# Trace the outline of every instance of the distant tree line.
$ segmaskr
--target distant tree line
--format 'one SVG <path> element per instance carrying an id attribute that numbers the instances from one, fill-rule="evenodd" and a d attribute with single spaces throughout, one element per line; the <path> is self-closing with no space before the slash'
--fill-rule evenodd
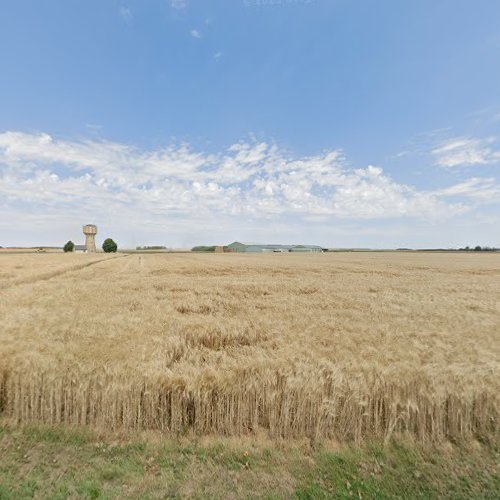
<path id="1" fill-rule="evenodd" d="M 482 247 L 478 245 L 479 246 L 471 247 L 467 246 L 463 248 L 460 248 L 457 250 L 462 251 L 469 251 L 482 252 L 480 251 L 487 252 L 491 252 L 500 251 L 500 249 L 499 248 L 491 247 Z"/>
<path id="2" fill-rule="evenodd" d="M 216 246 L 207 246 L 199 245 L 201 246 L 196 246 L 191 249 L 191 251 L 196 252 L 215 252 L 215 250 Z"/>

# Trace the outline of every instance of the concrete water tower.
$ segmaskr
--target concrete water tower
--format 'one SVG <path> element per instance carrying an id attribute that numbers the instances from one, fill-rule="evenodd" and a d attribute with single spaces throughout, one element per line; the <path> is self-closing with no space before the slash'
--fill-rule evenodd
<path id="1" fill-rule="evenodd" d="M 96 226 L 92 224 L 88 224 L 83 226 L 83 233 L 85 234 L 86 240 L 85 244 L 86 248 L 86 252 L 96 252 L 95 236 L 97 233 L 97 226 Z"/>

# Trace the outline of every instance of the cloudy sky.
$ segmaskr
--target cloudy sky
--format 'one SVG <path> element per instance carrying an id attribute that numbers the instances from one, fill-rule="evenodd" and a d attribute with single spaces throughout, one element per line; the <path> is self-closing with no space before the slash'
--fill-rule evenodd
<path id="1" fill-rule="evenodd" d="M 500 6 L 499 0 L 183 0 L 43 0 L 2 0 L 0 18 L 0 245 L 60 245 L 69 239 L 82 244 L 81 224 L 96 223 L 100 240 L 111 235 L 122 247 L 161 244 L 173 247 L 241 241 L 318 244 L 335 247 L 451 247 L 480 244 L 500 246 Z"/>

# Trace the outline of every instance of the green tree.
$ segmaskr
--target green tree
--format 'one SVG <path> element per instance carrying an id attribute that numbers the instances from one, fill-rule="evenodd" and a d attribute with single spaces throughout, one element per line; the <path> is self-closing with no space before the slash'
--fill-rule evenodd
<path id="1" fill-rule="evenodd" d="M 69 241 L 64 245 L 63 249 L 65 253 L 69 252 L 73 252 L 75 247 L 74 243 L 72 241 Z"/>
<path id="2" fill-rule="evenodd" d="M 196 246 L 191 249 L 191 251 L 196 252 L 215 252 L 215 246 L 209 246 L 199 245 L 201 246 Z"/>
<path id="3" fill-rule="evenodd" d="M 103 251 L 107 253 L 116 252 L 118 247 L 117 248 L 117 244 L 110 238 L 107 238 L 103 243 L 102 247 Z"/>

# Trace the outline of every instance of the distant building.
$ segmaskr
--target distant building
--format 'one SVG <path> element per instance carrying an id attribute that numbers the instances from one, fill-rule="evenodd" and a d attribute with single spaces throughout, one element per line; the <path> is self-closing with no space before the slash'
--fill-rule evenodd
<path id="1" fill-rule="evenodd" d="M 296 245 L 298 246 L 294 246 L 288 251 L 293 252 L 322 252 L 323 248 L 319 246 L 313 245 Z"/>
<path id="2" fill-rule="evenodd" d="M 240 253 L 273 253 L 294 252 L 322 252 L 323 250 L 321 246 L 311 245 L 291 245 L 269 244 L 257 244 L 249 243 L 233 242 L 226 247 L 226 251 Z"/>
<path id="3" fill-rule="evenodd" d="M 85 241 L 86 248 L 86 252 L 91 253 L 97 252 L 96 251 L 96 246 L 95 237 L 97 233 L 97 226 L 93 224 L 88 224 L 83 226 L 83 233 L 85 234 L 86 238 L 86 243 Z"/>
<path id="4" fill-rule="evenodd" d="M 246 249 L 249 245 L 238 242 L 234 242 L 230 244 L 229 243 L 226 248 L 228 252 L 235 252 L 237 253 L 246 251 Z"/>

